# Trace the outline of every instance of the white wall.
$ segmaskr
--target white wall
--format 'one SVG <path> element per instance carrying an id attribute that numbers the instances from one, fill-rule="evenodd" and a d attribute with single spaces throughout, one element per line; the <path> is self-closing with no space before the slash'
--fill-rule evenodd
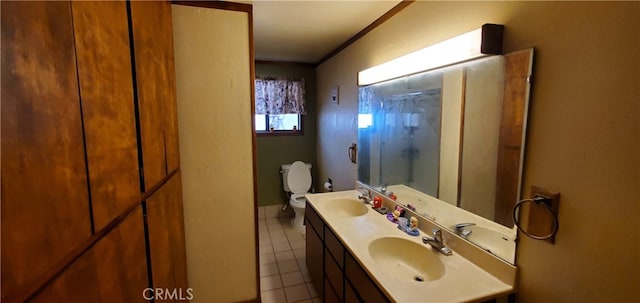
<path id="1" fill-rule="evenodd" d="M 172 5 L 181 165 L 183 176 L 183 190 L 188 273 L 190 286 L 194 291 L 194 302 L 233 302 L 257 299 L 255 212 L 253 185 L 252 137 L 251 82 L 248 14 L 243 12 Z"/>

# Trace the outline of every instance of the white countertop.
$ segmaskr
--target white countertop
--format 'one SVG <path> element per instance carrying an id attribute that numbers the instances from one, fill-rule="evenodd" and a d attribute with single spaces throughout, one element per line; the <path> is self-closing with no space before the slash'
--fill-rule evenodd
<path id="1" fill-rule="evenodd" d="M 426 235 L 421 231 L 419 236 L 411 236 L 401 231 L 383 215 L 368 207 L 368 211 L 365 215 L 354 217 L 337 214 L 323 203 L 337 199 L 357 199 L 359 192 L 352 190 L 347 191 L 305 195 L 308 201 L 342 242 L 348 250 L 392 301 L 401 302 L 474 302 L 486 300 L 502 296 L 513 292 L 513 285 L 508 285 L 454 252 L 452 256 L 446 256 L 433 251 L 434 255 L 438 253 L 445 267 L 445 274 L 438 280 L 421 282 L 401 280 L 397 277 L 391 275 L 378 266 L 369 254 L 369 243 L 376 239 L 386 237 L 395 237 L 407 239 L 426 246 L 421 239 Z"/>

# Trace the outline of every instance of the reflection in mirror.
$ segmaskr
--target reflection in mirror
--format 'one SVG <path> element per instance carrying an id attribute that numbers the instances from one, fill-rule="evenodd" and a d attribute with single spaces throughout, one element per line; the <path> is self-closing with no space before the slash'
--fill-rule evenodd
<path id="1" fill-rule="evenodd" d="M 359 138 L 364 139 L 359 145 L 366 150 L 359 150 L 360 163 L 368 162 L 368 165 L 358 165 L 360 180 L 370 184 L 404 184 L 430 195 L 437 197 L 440 148 L 440 124 L 442 73 L 428 73 L 360 88 L 359 115 L 371 117 L 372 124 L 359 128 Z"/>
<path id="2" fill-rule="evenodd" d="M 416 205 L 416 212 L 457 233 L 466 239 L 514 264 L 515 246 L 515 232 L 510 214 L 512 207 L 519 198 L 528 102 L 529 78 L 532 66 L 533 48 L 503 56 L 494 56 L 367 86 L 361 87 L 359 92 L 358 159 L 358 181 L 375 187 L 385 185 L 396 194 L 399 203 Z M 464 229 L 467 235 L 459 234 L 454 225 L 459 223 L 475 223 Z"/>

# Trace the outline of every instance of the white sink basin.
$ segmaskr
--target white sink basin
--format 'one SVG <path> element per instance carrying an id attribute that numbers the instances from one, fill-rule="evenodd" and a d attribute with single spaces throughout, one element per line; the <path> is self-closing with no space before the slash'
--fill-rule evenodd
<path id="1" fill-rule="evenodd" d="M 426 245 L 417 243 L 407 239 L 392 237 L 386 237 L 373 240 L 369 245 L 368 250 L 371 257 L 377 266 L 378 266 L 391 276 L 401 280 L 418 282 L 429 281 L 433 281 L 441 278 L 445 272 L 445 267 L 439 254 L 433 251 Z"/>
<path id="2" fill-rule="evenodd" d="M 323 204 L 325 209 L 335 215 L 340 216 L 361 216 L 367 214 L 368 208 L 366 204 L 359 200 L 351 199 L 337 199 L 331 200 Z"/>

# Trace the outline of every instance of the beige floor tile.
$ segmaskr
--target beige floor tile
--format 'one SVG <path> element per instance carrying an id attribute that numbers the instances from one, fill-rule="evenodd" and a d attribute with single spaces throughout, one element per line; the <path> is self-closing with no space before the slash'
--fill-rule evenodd
<path id="1" fill-rule="evenodd" d="M 268 253 L 273 253 L 274 251 L 273 245 L 269 244 L 259 245 L 259 253 L 260 255 Z"/>
<path id="2" fill-rule="evenodd" d="M 268 264 L 275 263 L 276 261 L 276 257 L 274 253 L 266 253 L 260 255 L 260 264 Z"/>
<path id="3" fill-rule="evenodd" d="M 277 263 L 272 263 L 270 264 L 266 264 L 260 265 L 260 276 L 263 277 L 279 274 Z"/>
<path id="4" fill-rule="evenodd" d="M 274 218 L 268 218 L 265 220 L 267 225 L 281 225 L 280 222 L 278 218 L 272 217 Z"/>
<path id="5" fill-rule="evenodd" d="M 270 239 L 270 235 L 268 231 L 269 230 L 259 230 L 259 235 L 258 233 L 259 239 Z"/>
<path id="6" fill-rule="evenodd" d="M 299 271 L 300 270 L 295 260 L 290 260 L 288 261 L 278 262 L 278 267 L 281 274 L 297 271 Z"/>
<path id="7" fill-rule="evenodd" d="M 267 228 L 269 232 L 269 235 L 273 237 L 274 236 L 282 237 L 286 238 L 286 234 L 285 233 L 280 226 L 276 226 L 268 225 Z"/>
<path id="8" fill-rule="evenodd" d="M 296 230 L 292 230 L 294 231 L 286 231 L 285 233 L 290 242 L 292 241 L 303 240 L 304 240 L 304 238 L 303 234 Z"/>
<path id="9" fill-rule="evenodd" d="M 311 282 L 311 278 L 309 273 L 308 270 L 303 270 L 301 271 L 303 278 L 303 280 L 307 283 Z"/>
<path id="10" fill-rule="evenodd" d="M 297 232 L 297 231 L 291 224 L 291 222 L 283 222 L 282 224 L 282 228 L 285 233 L 290 233 Z"/>
<path id="11" fill-rule="evenodd" d="M 271 238 L 267 235 L 259 234 L 259 245 L 264 245 L 271 244 L 272 242 Z"/>
<path id="12" fill-rule="evenodd" d="M 266 207 L 258 207 L 258 216 L 259 220 L 263 220 L 266 219 L 266 211 L 265 213 Z"/>
<path id="13" fill-rule="evenodd" d="M 294 248 L 293 253 L 296 259 L 301 259 L 306 257 L 306 249 L 304 248 L 300 248 L 302 249 L 295 249 Z"/>
<path id="14" fill-rule="evenodd" d="M 286 273 L 281 275 L 281 278 L 283 286 L 284 287 L 292 286 L 297 285 L 304 284 L 304 280 L 302 275 L 300 271 L 293 271 L 295 272 Z"/>
<path id="15" fill-rule="evenodd" d="M 297 262 L 300 269 L 303 270 L 307 270 L 306 262 L 306 258 L 301 258 L 303 259 L 296 259 Z"/>
<path id="16" fill-rule="evenodd" d="M 261 292 L 261 302 L 264 303 L 282 303 L 286 302 L 285 291 L 281 288 L 273 290 Z"/>
<path id="17" fill-rule="evenodd" d="M 287 301 L 288 302 L 294 302 L 304 300 L 310 298 L 306 285 L 302 284 L 304 285 L 299 285 L 287 287 L 284 288 Z"/>
<path id="18" fill-rule="evenodd" d="M 291 260 L 295 262 L 296 260 L 296 259 L 292 251 L 290 250 L 288 251 L 277 252 L 275 255 L 277 261 L 280 262 L 287 261 Z"/>
<path id="19" fill-rule="evenodd" d="M 265 208 L 265 215 L 267 218 L 268 219 L 273 219 L 277 218 L 279 213 L 282 206 L 283 205 L 270 205 Z"/>
<path id="20" fill-rule="evenodd" d="M 312 283 L 306 283 L 306 286 L 309 293 L 310 297 L 315 297 L 319 296 L 319 295 L 314 286 Z"/>
<path id="21" fill-rule="evenodd" d="M 281 243 L 285 242 L 288 243 L 288 240 L 284 234 L 272 234 L 271 237 L 271 243 Z"/>
<path id="22" fill-rule="evenodd" d="M 291 244 L 292 249 L 304 249 L 306 246 L 306 241 L 304 239 L 300 240 L 290 241 L 290 246 Z"/>
<path id="23" fill-rule="evenodd" d="M 279 243 L 274 242 L 273 247 L 274 252 L 278 253 L 279 252 L 288 251 L 292 251 L 292 249 L 289 243 L 287 242 L 277 242 Z"/>
<path id="24" fill-rule="evenodd" d="M 261 277 L 260 279 L 261 287 L 261 291 L 274 290 L 272 289 L 282 288 L 282 284 L 281 280 L 280 275 L 271 275 L 273 276 Z"/>
<path id="25" fill-rule="evenodd" d="M 269 218 L 266 220 L 266 224 L 269 226 L 272 226 L 277 227 L 281 229 L 283 228 L 283 225 L 278 218 Z"/>

